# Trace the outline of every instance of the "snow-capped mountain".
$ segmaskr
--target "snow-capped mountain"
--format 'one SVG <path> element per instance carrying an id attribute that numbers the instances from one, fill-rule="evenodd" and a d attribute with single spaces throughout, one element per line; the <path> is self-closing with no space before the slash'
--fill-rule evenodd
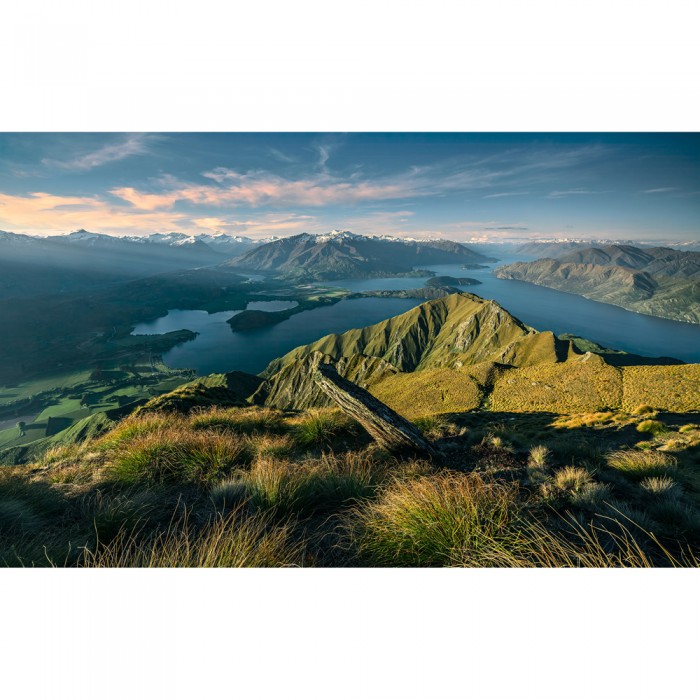
<path id="1" fill-rule="evenodd" d="M 443 240 L 412 241 L 395 237 L 366 236 L 342 230 L 335 230 L 317 235 L 306 233 L 288 237 L 260 246 L 231 260 L 229 266 L 246 270 L 273 271 L 288 277 L 323 279 L 340 279 L 347 277 L 389 276 L 393 274 L 411 273 L 414 268 L 447 263 L 480 263 L 492 260 L 456 242 Z"/>

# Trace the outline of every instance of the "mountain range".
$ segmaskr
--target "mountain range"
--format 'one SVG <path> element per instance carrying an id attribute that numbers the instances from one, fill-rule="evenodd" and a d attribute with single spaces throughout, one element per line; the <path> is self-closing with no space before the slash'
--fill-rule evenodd
<path id="1" fill-rule="evenodd" d="M 183 233 L 157 233 L 142 237 L 130 236 L 114 236 L 80 230 L 64 235 L 39 237 L 0 231 L 0 294 L 5 298 L 26 297 L 77 291 L 97 286 L 173 271 L 220 264 L 230 258 L 272 239 L 256 241 L 239 236 L 199 234 L 193 237 Z"/>
<path id="2" fill-rule="evenodd" d="M 545 258 L 530 262 L 521 262 L 499 268 L 495 273 L 499 278 L 520 280 L 584 296 L 594 300 L 612 304 L 640 313 L 694 323 L 700 323 L 700 253 L 662 247 L 642 248 L 626 245 L 611 245 L 602 247 L 590 247 L 569 251 L 555 258 Z"/>
<path id="3" fill-rule="evenodd" d="M 411 274 L 414 268 L 451 263 L 457 264 L 495 262 L 495 259 L 476 252 L 459 243 L 446 240 L 419 240 L 386 236 L 369 236 L 355 234 L 349 231 L 332 231 L 327 234 L 315 235 L 304 233 L 267 243 L 231 260 L 227 265 L 244 270 L 270 272 L 283 277 L 328 280 L 347 278 L 360 278 Z"/>

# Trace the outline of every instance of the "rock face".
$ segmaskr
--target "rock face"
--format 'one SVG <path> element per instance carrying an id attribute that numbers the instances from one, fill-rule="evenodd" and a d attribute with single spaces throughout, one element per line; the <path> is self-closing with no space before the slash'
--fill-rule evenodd
<path id="1" fill-rule="evenodd" d="M 433 241 L 417 241 L 386 237 L 357 235 L 347 231 L 335 231 L 328 234 L 317 236 L 305 233 L 272 242 L 231 260 L 226 264 L 239 269 L 274 272 L 289 277 L 331 280 L 351 277 L 364 278 L 411 272 L 415 266 L 427 266 L 435 264 L 488 262 L 492 260 L 456 242 L 443 240 Z"/>
<path id="2" fill-rule="evenodd" d="M 577 294 L 602 302 L 614 304 L 633 311 L 688 322 L 700 323 L 700 253 L 678 251 L 666 248 L 639 249 L 632 246 L 620 245 L 578 250 L 555 259 L 547 258 L 528 263 L 517 263 L 500 268 L 495 272 L 499 278 L 520 280 Z"/>
<path id="3" fill-rule="evenodd" d="M 418 430 L 409 422 L 368 392 L 340 376 L 333 365 L 318 362 L 314 367 L 312 376 L 315 383 L 327 396 L 345 412 L 362 425 L 380 446 L 395 454 L 414 453 L 431 456 L 435 451 Z"/>

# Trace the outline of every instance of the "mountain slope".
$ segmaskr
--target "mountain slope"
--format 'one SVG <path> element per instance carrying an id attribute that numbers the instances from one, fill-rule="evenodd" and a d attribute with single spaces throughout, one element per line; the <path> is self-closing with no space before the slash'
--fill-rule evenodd
<path id="1" fill-rule="evenodd" d="M 328 280 L 349 277 L 360 278 L 405 273 L 410 273 L 414 267 L 424 267 L 432 264 L 489 262 L 493 260 L 452 241 L 418 241 L 388 237 L 364 236 L 345 231 L 334 231 L 328 234 L 316 236 L 305 233 L 278 240 L 261 246 L 228 262 L 230 266 L 246 270 L 269 271 L 289 277 L 302 277 Z"/>
<path id="2" fill-rule="evenodd" d="M 700 254 L 663 248 L 641 249 L 625 245 L 615 245 L 575 251 L 555 259 L 547 258 L 528 263 L 517 263 L 499 268 L 495 273 L 499 278 L 520 280 L 577 294 L 602 302 L 614 304 L 633 311 L 687 322 L 700 323 Z"/>
<path id="3" fill-rule="evenodd" d="M 297 348 L 269 365 L 264 372 L 264 376 L 270 376 L 288 364 L 318 351 L 335 359 L 360 354 L 383 358 L 402 372 L 444 366 L 458 367 L 488 360 L 500 362 L 507 358 L 510 364 L 533 364 L 539 361 L 557 361 L 559 356 L 567 357 L 569 343 L 558 343 L 552 333 L 536 333 L 495 303 L 467 293 L 456 293 L 442 298 L 428 301 L 400 315 L 362 329 L 353 329 L 342 334 L 331 334 L 311 344 Z"/>

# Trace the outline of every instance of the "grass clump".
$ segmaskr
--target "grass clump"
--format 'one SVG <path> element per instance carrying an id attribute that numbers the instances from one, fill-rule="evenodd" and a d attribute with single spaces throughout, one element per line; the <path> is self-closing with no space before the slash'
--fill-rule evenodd
<path id="1" fill-rule="evenodd" d="M 632 412 L 633 415 L 641 415 L 648 414 L 656 412 L 655 411 L 654 407 L 648 404 L 641 404 L 635 408 Z"/>
<path id="2" fill-rule="evenodd" d="M 433 441 L 447 437 L 456 435 L 460 433 L 460 428 L 443 417 L 435 415 L 420 417 L 412 422 L 423 434 L 428 440 Z"/>
<path id="3" fill-rule="evenodd" d="M 124 529 L 107 545 L 100 544 L 94 549 L 85 552 L 81 565 L 87 567 L 276 567 L 301 566 L 303 562 L 303 545 L 293 539 L 291 526 L 274 522 L 260 515 L 249 515 L 239 508 L 225 516 L 218 516 L 200 528 L 194 526 L 184 516 L 166 528 L 150 533 L 145 533 L 137 527 L 132 529 Z"/>
<path id="4" fill-rule="evenodd" d="M 302 447 L 311 447 L 328 446 L 333 440 L 342 435 L 351 436 L 355 435 L 357 431 L 357 424 L 339 409 L 317 409 L 309 411 L 292 422 L 292 436 L 296 444 Z"/>
<path id="5" fill-rule="evenodd" d="M 551 453 L 550 449 L 542 444 L 531 448 L 528 457 L 527 467 L 529 479 L 534 483 L 543 482 L 546 478 L 549 467 L 549 460 Z"/>
<path id="6" fill-rule="evenodd" d="M 244 441 L 235 436 L 210 432 L 184 432 L 172 430 L 163 430 L 140 436 L 120 445 L 115 451 L 107 471 L 110 476 L 117 481 L 124 483 L 210 482 L 248 462 L 249 457 Z"/>
<path id="7" fill-rule="evenodd" d="M 294 462 L 265 458 L 257 460 L 249 471 L 241 473 L 225 486 L 229 498 L 238 493 L 242 494 L 255 509 L 272 512 L 278 516 L 298 515 L 309 516 L 338 509 L 373 495 L 376 485 L 383 479 L 383 470 L 362 453 L 348 453 L 341 456 L 325 455 L 319 459 Z"/>
<path id="8" fill-rule="evenodd" d="M 385 489 L 376 502 L 362 504 L 356 511 L 357 527 L 355 534 L 360 555 L 373 564 L 381 566 L 475 566 L 488 565 L 496 552 L 518 537 L 515 530 L 517 493 L 515 486 L 489 482 L 475 474 L 441 474 L 408 481 L 395 481 Z"/>
<path id="9" fill-rule="evenodd" d="M 648 419 L 641 422 L 637 425 L 637 431 L 641 433 L 647 433 L 655 436 L 656 435 L 666 432 L 667 430 L 666 426 L 660 421 Z"/>
<path id="10" fill-rule="evenodd" d="M 96 447 L 104 451 L 115 449 L 138 438 L 154 433 L 170 429 L 177 430 L 184 425 L 183 419 L 175 414 L 164 414 L 140 413 L 128 417 L 119 423 L 116 427 L 103 437 L 97 440 Z"/>
<path id="11" fill-rule="evenodd" d="M 583 468 L 572 466 L 568 466 L 556 472 L 553 479 L 553 483 L 555 487 L 561 490 L 574 492 L 579 491 L 592 482 L 592 478 L 589 472 Z"/>
<path id="12" fill-rule="evenodd" d="M 279 431 L 284 426 L 282 412 L 273 409 L 256 407 L 244 408 L 222 408 L 217 407 L 193 414 L 190 420 L 190 425 L 194 430 L 227 431 L 237 433 L 259 433 Z"/>
<path id="13" fill-rule="evenodd" d="M 680 495 L 681 490 L 680 485 L 668 476 L 651 476 L 644 479 L 640 482 L 640 486 L 648 493 L 655 496 L 671 496 Z"/>
<path id="14" fill-rule="evenodd" d="M 608 453 L 606 460 L 609 467 L 623 473 L 627 477 L 640 481 L 646 477 L 666 475 L 668 471 L 676 467 L 677 461 L 672 455 L 654 450 L 643 450 L 623 449 Z"/>

